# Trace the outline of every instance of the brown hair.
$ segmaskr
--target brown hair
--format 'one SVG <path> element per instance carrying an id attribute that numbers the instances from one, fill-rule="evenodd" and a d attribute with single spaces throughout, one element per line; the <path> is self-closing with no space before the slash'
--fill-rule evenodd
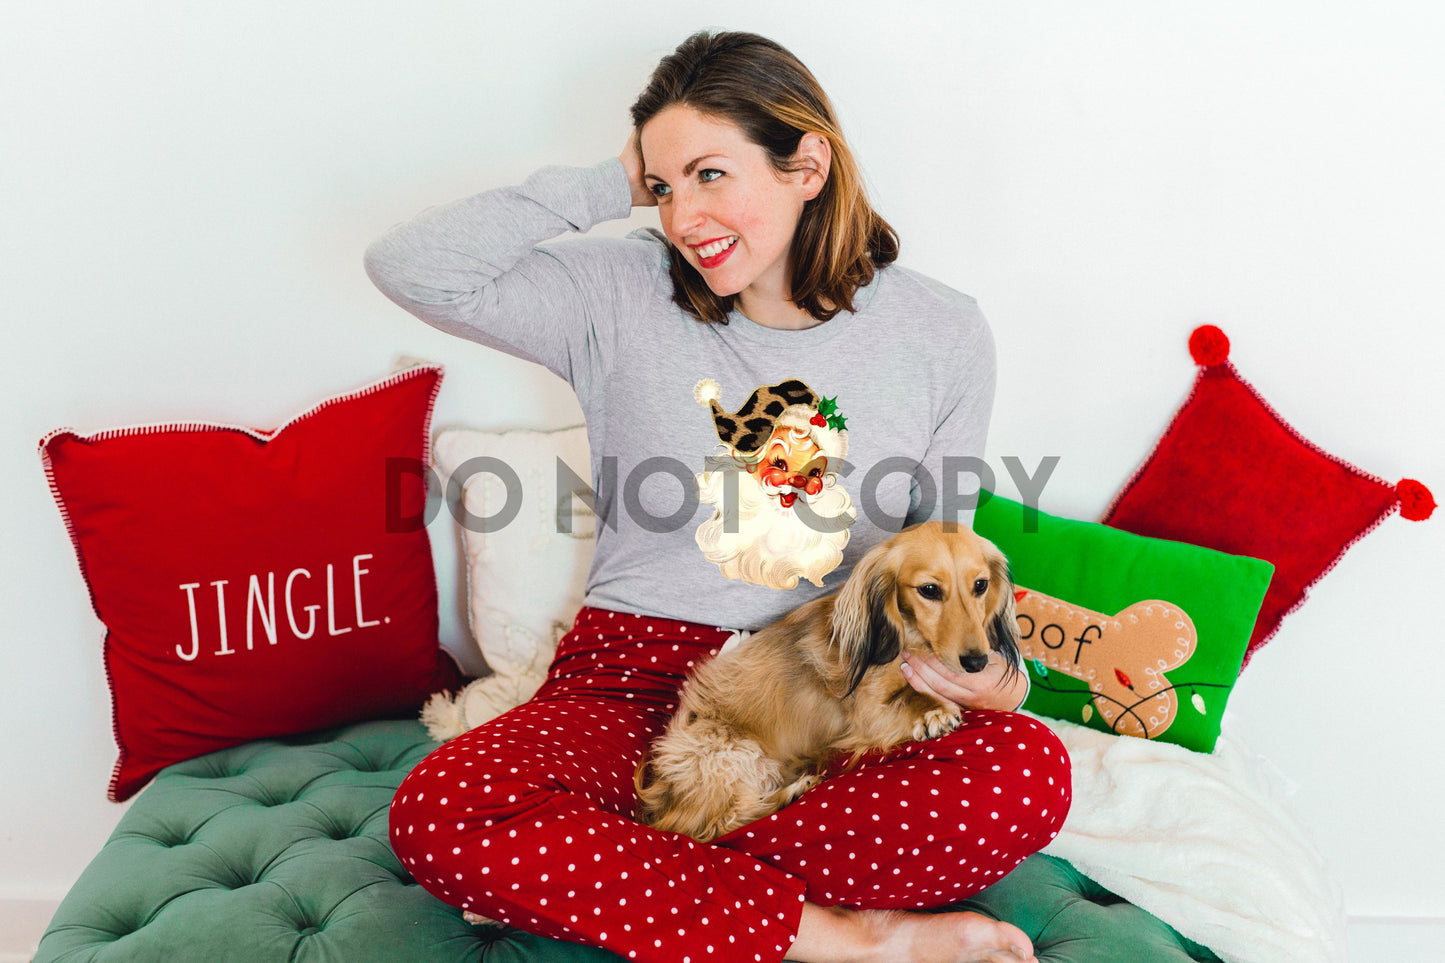
<path id="1" fill-rule="evenodd" d="M 832 159 L 823 190 L 804 206 L 790 250 L 791 295 L 795 303 L 821 322 L 845 309 L 852 312 L 855 290 L 872 282 L 876 268 L 892 263 L 898 255 L 898 235 L 869 205 L 860 170 L 845 141 L 828 98 L 812 74 L 794 55 L 773 41 L 749 32 L 696 32 L 660 62 L 630 112 L 637 131 L 665 108 L 680 104 L 736 124 L 749 139 L 764 149 L 776 171 L 793 171 L 792 160 L 804 133 L 818 133 L 829 141 Z M 670 267 L 676 304 L 703 321 L 725 323 L 735 297 L 715 295 L 695 268 L 674 252 Z"/>

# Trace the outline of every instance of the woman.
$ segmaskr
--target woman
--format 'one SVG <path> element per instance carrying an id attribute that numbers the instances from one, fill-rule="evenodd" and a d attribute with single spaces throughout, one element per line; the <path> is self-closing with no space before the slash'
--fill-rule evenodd
<path id="1" fill-rule="evenodd" d="M 390 231 L 367 251 L 367 272 L 388 296 L 435 327 L 545 365 L 573 385 L 586 414 L 600 526 L 584 604 L 536 698 L 436 750 L 400 786 L 391 812 L 393 846 L 418 881 L 445 902 L 535 932 L 599 946 L 637 960 L 1032 960 L 1030 941 L 1017 928 L 970 913 L 879 912 L 941 907 L 986 887 L 1055 836 L 1069 804 L 1068 760 L 1049 730 L 1012 711 L 1025 693 L 995 665 L 971 677 L 933 662 L 910 667 L 910 683 L 965 707 L 964 724 L 949 736 L 901 747 L 823 783 L 783 810 L 706 846 L 635 822 L 632 774 L 672 711 L 684 675 L 740 629 L 755 629 L 841 584 L 858 556 L 905 525 L 931 517 L 964 517 L 953 458 L 981 456 L 994 392 L 994 343 L 972 299 L 897 265 L 895 234 L 868 206 L 859 175 L 826 97 L 805 67 L 779 46 L 753 34 L 695 34 L 662 61 L 632 110 L 634 130 L 621 155 L 590 168 L 543 168 L 518 187 L 496 189 L 432 210 Z M 663 230 L 537 246 L 543 241 L 655 204 Z"/>

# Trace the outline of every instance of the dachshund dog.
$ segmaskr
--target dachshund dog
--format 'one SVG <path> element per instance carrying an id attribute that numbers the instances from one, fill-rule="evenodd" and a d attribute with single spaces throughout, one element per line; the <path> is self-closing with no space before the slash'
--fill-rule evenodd
<path id="1" fill-rule="evenodd" d="M 635 776 L 642 819 L 651 825 L 708 841 L 778 810 L 820 782 L 830 760 L 847 753 L 855 764 L 864 753 L 952 731 L 962 720 L 959 710 L 914 690 L 899 668 L 908 657 L 935 653 L 944 664 L 979 673 L 989 664 L 990 652 L 1000 653 L 1009 675 L 1021 671 L 1013 587 L 1006 558 L 993 544 L 960 526 L 947 533 L 941 522 L 926 522 L 907 529 L 867 552 L 839 592 L 806 603 L 736 647 L 704 663 L 684 686 L 677 711 Z"/>

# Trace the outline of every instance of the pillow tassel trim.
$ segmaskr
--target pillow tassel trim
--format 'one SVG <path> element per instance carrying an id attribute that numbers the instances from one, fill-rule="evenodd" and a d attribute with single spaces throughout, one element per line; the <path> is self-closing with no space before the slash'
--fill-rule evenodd
<path id="1" fill-rule="evenodd" d="M 1384 510 L 1372 521 L 1363 527 L 1347 541 L 1323 569 L 1301 589 L 1299 595 L 1281 614 L 1273 629 L 1260 638 L 1259 642 L 1247 652 L 1241 670 L 1248 665 L 1254 653 L 1275 637 L 1286 618 L 1301 608 L 1308 600 L 1310 591 L 1338 565 L 1350 548 L 1377 529 L 1388 517 L 1401 507 L 1398 499 Z"/>
<path id="2" fill-rule="evenodd" d="M 62 517 L 86 590 L 92 612 L 102 623 L 100 643 L 107 693 L 111 695 L 110 723 L 113 742 L 117 748 L 117 755 L 107 782 L 107 799 L 116 800 L 129 754 L 120 730 L 118 701 L 114 697 L 116 682 L 110 661 L 109 626 L 101 615 L 97 604 L 90 574 L 83 554 L 73 518 L 62 497 L 47 446 L 56 437 L 75 433 L 69 429 L 63 428 L 49 433 L 40 441 L 40 453 L 49 488 Z"/>
<path id="3" fill-rule="evenodd" d="M 145 423 L 106 429 L 84 435 L 67 426 L 52 430 L 40 439 L 38 450 L 58 503 L 59 497 L 50 468 L 48 444 L 56 438 L 68 435 L 81 442 L 98 442 L 113 438 L 169 432 L 234 431 L 262 442 L 272 441 L 287 428 L 337 404 L 366 397 L 427 372 L 436 372 L 439 376 L 444 375 L 444 366 L 436 363 L 420 362 L 363 385 L 347 393 L 331 396 L 294 415 L 275 429 L 265 431 L 233 423 L 205 421 Z M 430 394 L 426 436 L 422 456 L 427 463 L 432 463 L 430 418 L 441 384 L 440 377 Z"/>

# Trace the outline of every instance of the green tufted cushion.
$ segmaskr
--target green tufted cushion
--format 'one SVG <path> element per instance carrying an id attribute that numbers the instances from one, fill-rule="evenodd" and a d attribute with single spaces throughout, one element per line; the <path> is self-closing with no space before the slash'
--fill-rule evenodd
<path id="1" fill-rule="evenodd" d="M 258 741 L 172 766 L 134 801 L 112 836 L 59 907 L 34 961 L 199 961 L 219 963 L 418 961 L 508 963 L 618 960 L 613 954 L 501 928 L 472 926 L 413 882 L 386 842 L 388 810 L 393 792 L 409 769 L 435 747 L 419 723 L 411 719 L 370 722 L 286 739 Z M 1017 924 L 1035 940 L 1039 960 L 1048 963 L 1218 961 L 1150 915 L 1106 892 L 1061 861 L 1038 854 L 990 889 L 962 905 Z"/>
<path id="2" fill-rule="evenodd" d="M 959 906 L 1009 921 L 1027 933 L 1035 944 L 1037 959 L 1051 963 L 1120 963 L 1125 960 L 1153 963 L 1219 962 L 1218 957 L 1199 944 L 1188 940 L 1152 915 L 1108 891 L 1063 860 L 1038 853 L 1023 862 L 1003 880 Z"/>

